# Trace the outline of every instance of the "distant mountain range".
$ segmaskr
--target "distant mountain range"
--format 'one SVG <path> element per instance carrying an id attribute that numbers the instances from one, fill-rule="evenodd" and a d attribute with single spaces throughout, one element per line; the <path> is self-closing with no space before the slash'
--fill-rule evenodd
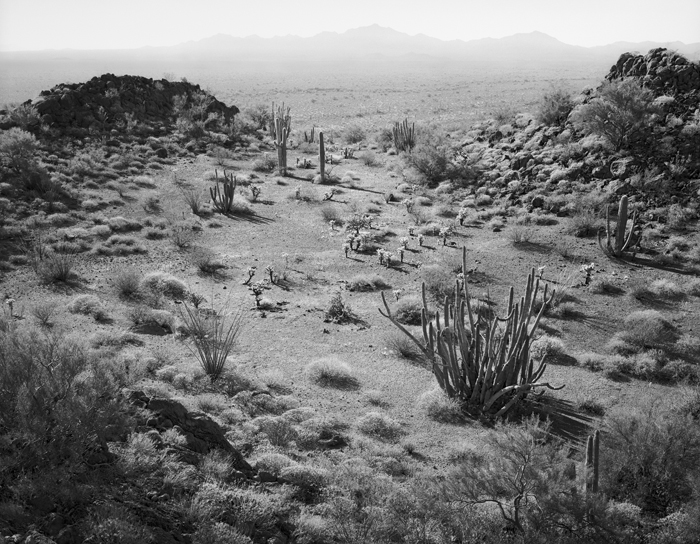
<path id="1" fill-rule="evenodd" d="M 498 39 L 488 38 L 468 41 L 458 40 L 442 40 L 421 34 L 413 36 L 380 25 L 373 25 L 349 30 L 343 33 L 325 32 L 306 38 L 291 35 L 266 38 L 257 36 L 237 37 L 221 34 L 200 40 L 164 47 L 146 47 L 130 50 L 108 51 L 87 51 L 71 50 L 6 53 L 0 54 L 3 58 L 46 58 L 48 54 L 54 59 L 77 59 L 83 57 L 138 57 L 145 60 L 177 59 L 183 61 L 223 59 L 245 61 L 326 61 L 335 59 L 370 60 L 399 60 L 421 62 L 444 60 L 457 60 L 490 62 L 523 60 L 540 62 L 593 61 L 605 58 L 611 60 L 628 51 L 645 53 L 651 48 L 664 47 L 678 51 L 693 60 L 700 60 L 700 43 L 664 42 L 618 42 L 604 46 L 588 47 L 569 45 L 541 32 L 522 33 Z"/>

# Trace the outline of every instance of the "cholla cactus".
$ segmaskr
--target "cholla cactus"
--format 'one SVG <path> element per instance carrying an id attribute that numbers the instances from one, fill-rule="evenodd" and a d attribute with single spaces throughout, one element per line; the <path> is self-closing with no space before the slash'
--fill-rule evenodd
<path id="1" fill-rule="evenodd" d="M 538 278 L 541 279 L 542 279 L 544 271 L 546 267 L 547 266 L 539 266 L 537 270 Z"/>
<path id="2" fill-rule="evenodd" d="M 10 317 L 14 317 L 14 307 L 15 299 L 11 298 L 6 298 L 5 302 L 9 307 Z"/>
<path id="3" fill-rule="evenodd" d="M 419 246 L 423 247 L 424 236 L 421 234 L 419 234 L 418 239 Z"/>
<path id="4" fill-rule="evenodd" d="M 397 250 L 397 252 L 400 258 L 400 262 L 403 263 L 404 261 L 404 254 L 405 248 L 402 246 L 400 246 Z"/>
<path id="5" fill-rule="evenodd" d="M 443 241 L 443 246 L 447 245 L 446 244 L 447 239 L 451 233 L 451 229 L 448 227 L 444 227 L 440 229 L 439 234 Z"/>
<path id="6" fill-rule="evenodd" d="M 408 232 L 410 236 L 414 236 L 415 228 L 416 227 L 408 227 Z"/>
<path id="7" fill-rule="evenodd" d="M 251 186 L 250 190 L 251 190 L 252 197 L 252 201 L 256 201 L 259 197 L 262 191 L 260 187 L 255 186 Z"/>
<path id="8" fill-rule="evenodd" d="M 295 198 L 296 200 L 300 200 L 301 198 L 301 194 L 302 188 L 301 186 L 297 186 L 295 189 Z"/>
<path id="9" fill-rule="evenodd" d="M 403 249 L 407 249 L 408 248 L 409 240 L 407 237 L 402 237 L 401 239 L 400 237 L 400 242 L 401 246 Z"/>
<path id="10" fill-rule="evenodd" d="M 254 266 L 247 268 L 248 278 L 247 280 L 243 282 L 243 285 L 248 285 L 254 276 L 257 270 L 258 269 Z"/>
<path id="11" fill-rule="evenodd" d="M 330 224 L 331 231 L 335 231 L 335 229 L 336 221 L 332 219 L 329 222 L 329 226 Z"/>
<path id="12" fill-rule="evenodd" d="M 384 249 L 378 249 L 377 252 L 377 254 L 379 258 L 379 262 L 380 264 L 384 264 L 385 262 L 385 257 L 387 253 Z"/>
<path id="13" fill-rule="evenodd" d="M 348 252 L 349 252 L 351 248 L 351 244 L 347 242 L 342 245 L 345 255 L 345 257 L 348 258 Z"/>
<path id="14" fill-rule="evenodd" d="M 413 199 L 409 198 L 407 198 L 402 201 L 402 202 L 406 207 L 408 214 L 409 212 L 410 214 L 413 209 L 415 203 L 414 203 Z"/>
<path id="15" fill-rule="evenodd" d="M 463 223 L 468 213 L 468 209 L 464 207 L 463 207 L 459 209 L 458 213 L 457 218 L 459 222 L 460 226 L 463 226 Z"/>
<path id="16" fill-rule="evenodd" d="M 401 294 L 401 290 L 399 289 L 395 290 L 393 290 L 393 294 L 397 302 L 398 301 L 399 301 Z"/>
<path id="17" fill-rule="evenodd" d="M 255 283 L 251 286 L 251 289 L 255 298 L 256 303 L 256 307 L 259 307 L 261 298 L 265 288 L 266 288 L 266 283 L 263 279 L 263 281 L 259 281 Z"/>
<path id="18" fill-rule="evenodd" d="M 270 283 L 275 283 L 274 278 L 274 269 L 272 265 L 268 265 L 265 269 L 265 270 L 269 275 L 269 279 Z"/>
<path id="19" fill-rule="evenodd" d="M 591 279 L 592 273 L 595 267 L 595 263 L 590 262 L 592 263 L 584 265 L 581 267 L 581 271 L 585 273 L 586 274 L 585 279 L 585 285 L 589 285 Z"/>

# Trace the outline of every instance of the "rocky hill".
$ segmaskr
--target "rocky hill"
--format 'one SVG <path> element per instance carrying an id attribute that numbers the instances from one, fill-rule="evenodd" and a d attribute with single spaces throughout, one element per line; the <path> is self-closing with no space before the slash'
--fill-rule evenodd
<path id="1" fill-rule="evenodd" d="M 167 126 L 173 123 L 177 108 L 186 108 L 196 104 L 201 108 L 202 120 L 221 120 L 224 124 L 230 122 L 239 111 L 237 107 L 224 104 L 196 85 L 183 81 L 172 82 L 164 79 L 156 80 L 138 76 L 116 76 L 112 74 L 105 74 L 80 84 L 61 84 L 40 93 L 39 97 L 24 104 L 33 107 L 38 115 L 37 123 L 77 135 L 87 130 L 98 131 L 126 128 L 132 123 L 141 123 L 154 128 Z M 10 128 L 11 124 L 6 123 L 2 128 Z"/>

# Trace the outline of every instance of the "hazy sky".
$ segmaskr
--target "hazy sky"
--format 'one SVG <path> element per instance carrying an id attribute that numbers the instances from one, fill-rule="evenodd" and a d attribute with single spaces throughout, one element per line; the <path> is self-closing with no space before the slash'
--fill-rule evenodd
<path id="1" fill-rule="evenodd" d="M 237 36 L 256 34 L 263 37 L 288 34 L 310 36 L 323 31 L 343 32 L 349 29 L 376 23 L 410 34 L 421 33 L 442 39 L 470 40 L 486 37 L 500 37 L 537 30 L 548 34 L 566 43 L 586 46 L 607 44 L 617 41 L 700 42 L 700 0 L 666 0 L 662 2 L 646 0 L 348 0 L 162 0 L 0 0 L 0 51 L 74 48 L 79 49 L 105 49 L 132 48 L 148 45 L 172 45 L 221 33 Z"/>

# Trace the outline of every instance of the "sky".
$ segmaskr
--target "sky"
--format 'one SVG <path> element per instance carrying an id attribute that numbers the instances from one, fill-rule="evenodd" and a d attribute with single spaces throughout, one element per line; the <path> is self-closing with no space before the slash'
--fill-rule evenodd
<path id="1" fill-rule="evenodd" d="M 666 0 L 662 2 L 646 0 L 353 0 L 346 2 L 330 0 L 0 0 L 0 51 L 24 51 L 50 49 L 116 49 L 173 45 L 222 33 L 237 36 L 258 35 L 262 37 L 290 34 L 307 37 L 324 31 L 343 32 L 349 29 L 376 24 L 413 35 L 419 33 L 445 40 L 454 39 L 470 40 L 488 37 L 498 38 L 524 32 L 541 31 L 569 44 L 587 46 L 603 45 L 619 41 L 700 42 L 700 0 Z"/>

